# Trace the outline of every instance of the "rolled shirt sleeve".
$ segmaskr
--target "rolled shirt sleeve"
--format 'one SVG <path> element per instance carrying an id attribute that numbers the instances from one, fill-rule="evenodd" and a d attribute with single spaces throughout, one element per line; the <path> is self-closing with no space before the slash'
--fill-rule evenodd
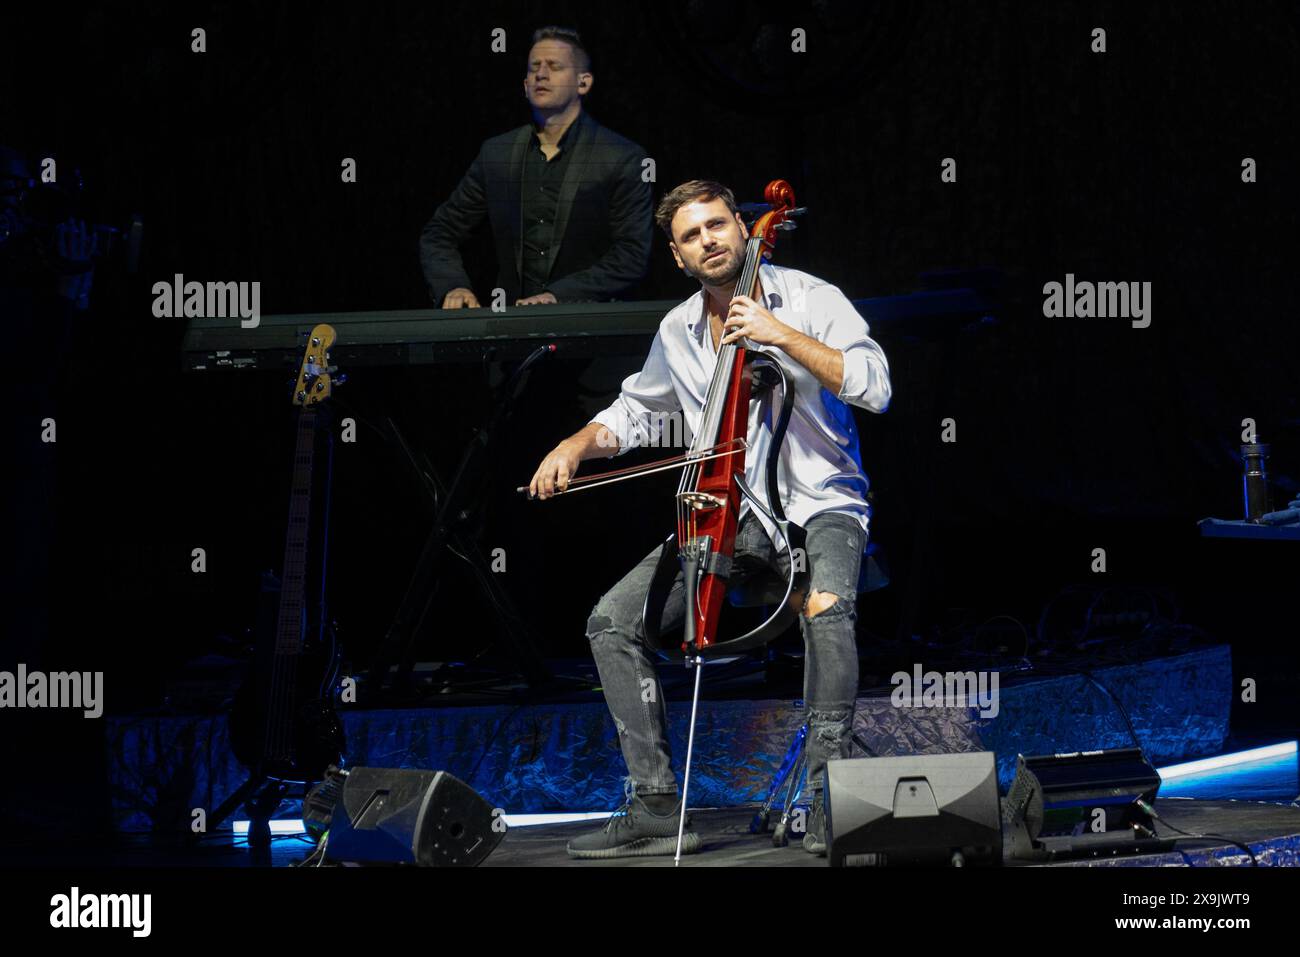
<path id="1" fill-rule="evenodd" d="M 824 284 L 809 291 L 809 312 L 814 318 L 814 337 L 824 344 L 843 353 L 843 381 L 838 397 L 847 403 L 877 413 L 886 412 L 892 393 L 888 362 L 883 350 L 869 335 L 869 326 L 849 299 L 835 286 Z"/>
<path id="2" fill-rule="evenodd" d="M 623 454 L 631 449 L 656 443 L 662 433 L 667 416 L 680 411 L 681 407 L 671 376 L 666 354 L 662 327 L 657 333 L 642 369 L 624 380 L 619 397 L 607 408 L 593 417 L 592 421 L 603 425 L 618 437 L 620 448 L 618 454 Z"/>

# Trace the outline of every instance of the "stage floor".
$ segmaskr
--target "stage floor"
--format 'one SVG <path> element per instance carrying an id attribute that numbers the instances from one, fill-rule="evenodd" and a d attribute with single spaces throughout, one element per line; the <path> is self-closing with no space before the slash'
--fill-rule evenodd
<path id="1" fill-rule="evenodd" d="M 312 847 L 302 836 L 276 836 L 268 852 L 255 852 L 228 833 L 215 834 L 196 847 L 162 844 L 143 835 L 122 837 L 113 845 L 96 846 L 86 842 L 72 847 L 33 846 L 0 848 L 0 862 L 7 866 L 116 868 L 145 867 L 223 868 L 236 867 L 292 867 L 304 859 Z M 1263 866 L 1300 866 L 1300 807 L 1295 804 L 1223 800 L 1171 799 L 1158 799 L 1156 809 L 1172 826 L 1188 832 L 1221 834 L 1249 844 Z M 796 840 L 783 849 L 772 846 L 771 835 L 748 833 L 755 807 L 693 810 L 694 826 L 704 840 L 701 852 L 683 858 L 683 867 L 797 867 L 826 866 L 826 859 L 807 854 Z M 571 837 L 601 825 L 599 820 L 512 828 L 483 867 L 673 867 L 672 857 L 627 858 L 602 861 L 576 861 L 569 858 L 564 846 Z M 1070 867 L 1087 866 L 1182 866 L 1249 865 L 1245 854 L 1225 840 L 1209 839 L 1180 843 L 1174 852 L 1102 860 L 1064 861 L 1032 866 Z M 1162 837 L 1173 833 L 1164 825 L 1157 826 Z"/>
<path id="2" fill-rule="evenodd" d="M 1174 828 L 1193 833 L 1217 833 L 1250 845 L 1262 864 L 1295 865 L 1300 844 L 1300 806 L 1259 802 L 1158 799 L 1154 807 Z M 682 866 L 705 867 L 789 867 L 826 866 L 827 860 L 807 853 L 796 839 L 782 849 L 773 846 L 770 834 L 751 834 L 748 830 L 756 808 L 700 809 L 692 812 L 693 827 L 702 837 L 701 852 L 683 857 Z M 601 825 L 598 820 L 572 823 L 512 828 L 483 866 L 528 867 L 572 866 L 581 867 L 673 867 L 672 857 L 623 858 L 599 861 L 569 859 L 564 845 L 574 836 Z M 1220 864 L 1250 864 L 1246 854 L 1228 841 L 1205 839 L 1180 843 L 1173 853 L 1128 856 L 1127 863 L 1143 866 L 1210 866 L 1212 856 Z M 1105 866 L 1116 862 L 1108 859 L 1015 866 Z M 1156 832 L 1163 837 L 1174 833 L 1161 825 Z"/>

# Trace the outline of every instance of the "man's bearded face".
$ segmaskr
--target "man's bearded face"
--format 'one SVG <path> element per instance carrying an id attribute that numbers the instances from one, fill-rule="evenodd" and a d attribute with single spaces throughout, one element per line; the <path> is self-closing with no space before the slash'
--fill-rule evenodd
<path id="1" fill-rule="evenodd" d="M 712 200 L 688 203 L 675 212 L 672 222 L 675 250 L 683 267 L 693 276 L 710 285 L 725 285 L 737 279 L 743 266 L 746 240 L 744 231 L 737 217 L 720 197 Z"/>

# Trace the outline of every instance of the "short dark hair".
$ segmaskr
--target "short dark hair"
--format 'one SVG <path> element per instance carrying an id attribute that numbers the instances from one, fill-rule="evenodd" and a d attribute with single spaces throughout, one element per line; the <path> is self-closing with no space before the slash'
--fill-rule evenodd
<path id="1" fill-rule="evenodd" d="M 693 202 L 702 201 L 706 202 L 721 198 L 733 215 L 738 212 L 733 191 L 716 181 L 698 179 L 685 182 L 675 188 L 663 197 L 656 210 L 654 218 L 656 223 L 665 233 L 671 242 L 674 239 L 671 228 L 672 221 L 677 211 L 683 206 Z"/>
<path id="2" fill-rule="evenodd" d="M 566 43 L 572 47 L 575 52 L 575 61 L 580 72 L 591 72 L 591 58 L 583 43 L 579 34 L 574 28 L 550 25 L 535 30 L 531 38 L 530 48 L 540 42 L 546 40 L 556 40 Z"/>

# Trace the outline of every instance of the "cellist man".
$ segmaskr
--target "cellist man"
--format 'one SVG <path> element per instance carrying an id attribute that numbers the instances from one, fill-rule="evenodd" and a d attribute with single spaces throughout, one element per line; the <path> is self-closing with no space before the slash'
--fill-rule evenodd
<path id="1" fill-rule="evenodd" d="M 802 271 L 763 264 L 759 274 L 762 303 L 733 293 L 744 263 L 748 236 L 731 190 L 716 182 L 693 179 L 665 195 L 655 214 L 679 268 L 699 281 L 701 289 L 664 316 L 642 370 L 626 379 L 615 402 L 544 457 L 531 481 L 530 492 L 542 500 L 566 489 L 580 462 L 656 443 L 668 415 L 681 414 L 688 434 L 695 434 L 721 345 L 737 341 L 780 362 L 793 383 L 794 409 L 779 462 L 786 516 L 806 529 L 808 583 L 799 620 L 806 647 L 804 692 L 808 721 L 808 785 L 814 797 L 802 846 L 811 853 L 825 855 L 823 787 L 826 760 L 846 756 L 859 676 L 855 634 L 857 582 L 868 530 L 867 478 L 862 468 L 851 404 L 878 413 L 886 410 L 891 394 L 888 362 L 863 319 L 838 288 Z M 598 601 L 588 620 L 587 634 L 629 774 L 627 805 L 597 831 L 573 839 L 566 850 L 574 858 L 604 858 L 675 853 L 680 796 L 671 763 L 664 700 L 640 615 L 659 554 L 657 547 Z M 785 575 L 790 561 L 774 544 L 767 518 L 746 507 L 740 515 L 733 558 L 733 578 L 766 567 Z M 767 488 L 762 476 L 772 432 L 756 400 L 750 409 L 746 478 L 754 489 Z M 680 573 L 664 609 L 663 629 L 679 626 L 684 618 L 684 590 Z M 686 831 L 683 852 L 698 851 L 699 833 Z"/>

